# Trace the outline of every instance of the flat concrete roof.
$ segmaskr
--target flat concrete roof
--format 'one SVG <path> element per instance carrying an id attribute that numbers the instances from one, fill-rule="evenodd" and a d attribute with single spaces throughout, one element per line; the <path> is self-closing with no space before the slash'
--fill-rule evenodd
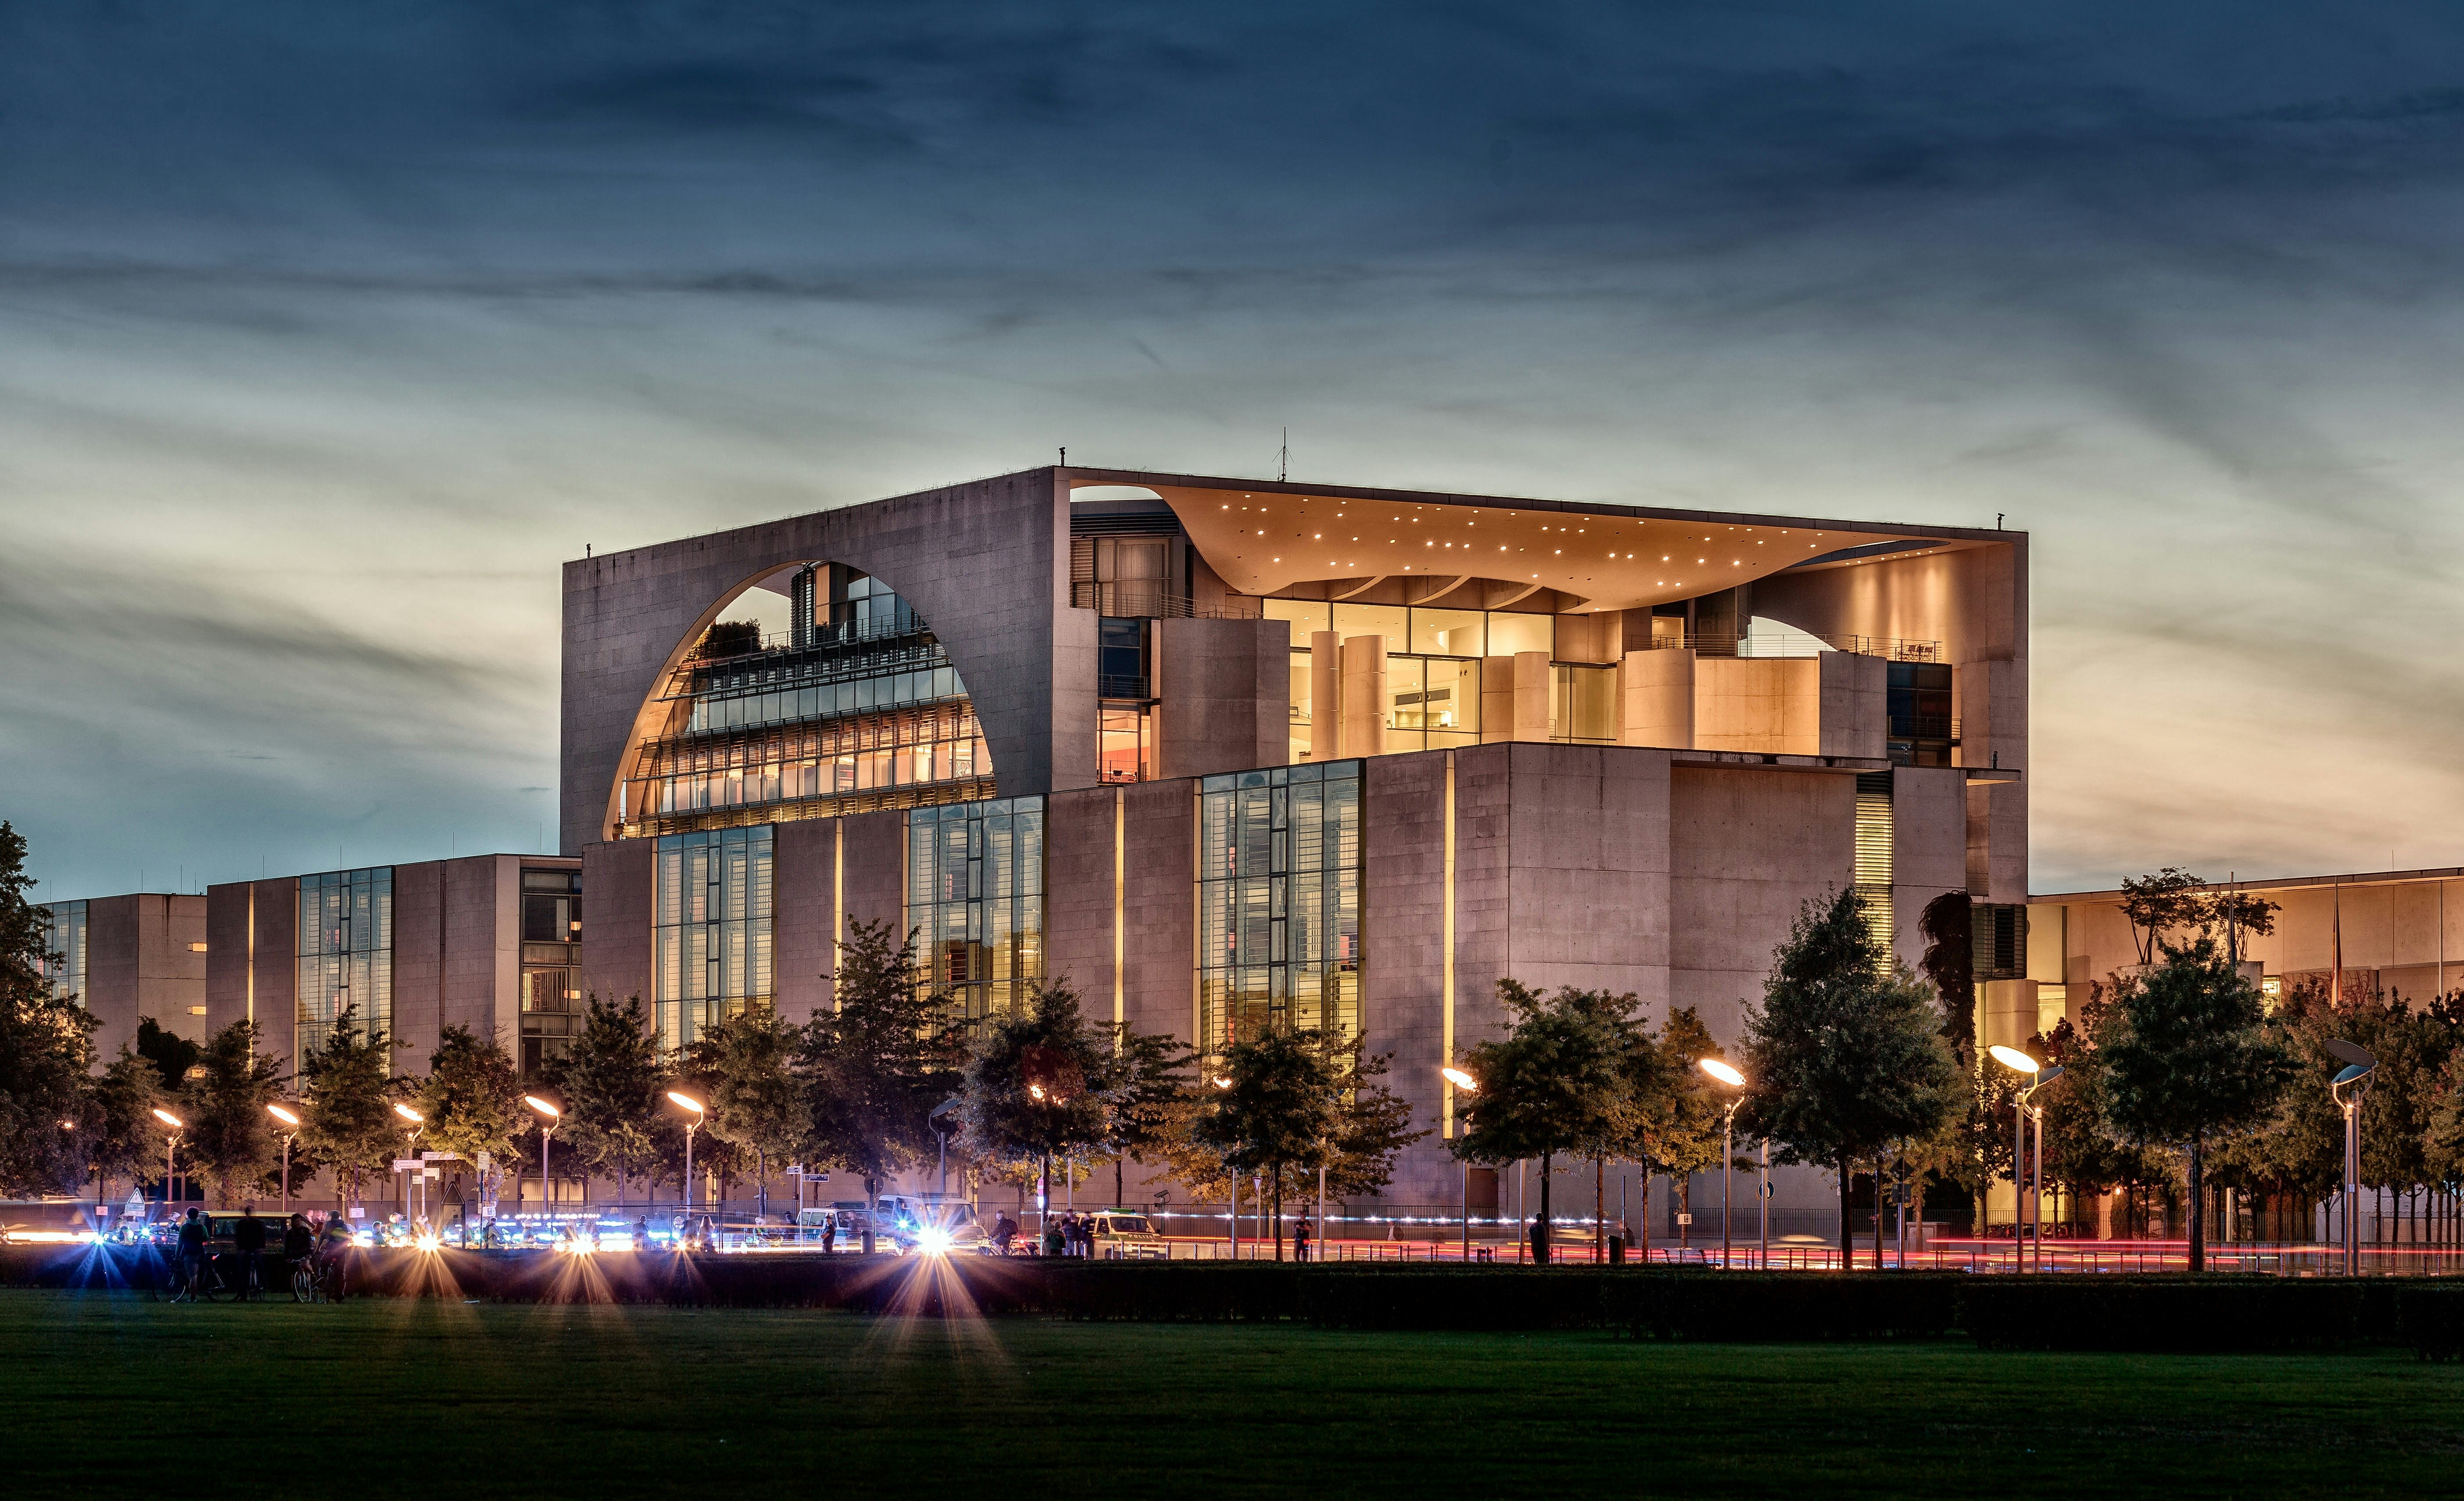
<path id="1" fill-rule="evenodd" d="M 2387 885 L 2444 879 L 2464 879 L 2464 867 L 2237 880 L 2230 883 L 2211 883 L 2211 887 L 2221 884 L 2245 892 L 2326 888 L 2339 886 Z M 2112 890 L 2036 894 L 2032 893 L 2029 902 L 2048 904 L 2075 902 L 2119 901 L 2125 894 L 2118 889 Z"/>

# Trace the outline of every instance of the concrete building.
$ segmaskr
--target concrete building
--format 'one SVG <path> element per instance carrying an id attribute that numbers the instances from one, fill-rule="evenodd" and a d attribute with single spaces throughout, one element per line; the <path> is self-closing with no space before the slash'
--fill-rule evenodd
<path id="1" fill-rule="evenodd" d="M 2308 983 L 2330 987 L 2340 976 L 2344 996 L 2365 996 L 2383 989 L 2418 1004 L 2464 985 L 2464 868 L 2274 878 L 2236 882 L 2236 888 L 2278 904 L 2273 935 L 2242 935 L 2241 948 L 2270 996 Z M 2093 985 L 2139 963 L 2138 950 L 2117 890 L 2037 895 L 2028 907 L 2026 993 L 2013 996 L 2012 1018 L 2027 1013 L 2040 1030 L 2066 1016 L 2075 1021 Z"/>
<path id="2" fill-rule="evenodd" d="M 2015 913 L 2026 900 L 2027 556 L 2023 534 L 1048 468 L 568 563 L 564 576 L 561 839 L 583 869 L 580 990 L 643 1000 L 671 1048 L 727 1012 L 765 1005 L 795 1021 L 831 1004 L 834 944 L 858 918 L 917 930 L 934 978 L 979 1014 L 1008 1004 L 1025 979 L 1067 977 L 1096 1017 L 1216 1047 L 1275 1018 L 1361 1029 L 1435 1137 L 1406 1155 L 1391 1203 L 1452 1203 L 1455 1102 L 1438 1069 L 1499 1028 L 1498 980 L 1634 991 L 1655 1021 L 1690 1004 L 1729 1042 L 1803 900 L 1852 884 L 1873 897 L 1879 938 L 1913 961 L 1918 911 L 1946 890 Z M 1831 1191 L 1812 1173 L 1787 1192 L 1818 1208 Z"/>
<path id="3" fill-rule="evenodd" d="M 382 1024 L 400 1044 L 395 1071 L 422 1073 L 445 1026 L 458 1026 L 502 1043 L 527 1070 L 562 1050 L 580 1010 L 574 976 L 578 942 L 580 860 L 553 856 L 493 854 L 213 885 L 200 901 L 206 938 L 201 1019 L 207 1030 L 253 1020 L 265 1049 L 290 1061 L 319 1046 L 346 1010 L 362 1024 Z"/>
<path id="4" fill-rule="evenodd" d="M 202 895 L 149 893 L 42 903 L 49 916 L 48 949 L 61 958 L 45 968 L 55 996 L 77 998 L 99 1023 L 93 1039 L 98 1058 L 106 1064 L 125 1045 L 134 1045 L 140 1021 L 150 1017 L 161 1028 L 190 1040 L 202 1040 L 206 1033 L 207 899 Z"/>

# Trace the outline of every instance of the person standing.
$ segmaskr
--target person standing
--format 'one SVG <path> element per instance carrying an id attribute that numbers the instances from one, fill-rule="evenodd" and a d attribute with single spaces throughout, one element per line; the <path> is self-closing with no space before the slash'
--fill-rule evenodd
<path id="1" fill-rule="evenodd" d="M 255 1216 L 253 1203 L 244 1204 L 242 1215 L 234 1230 L 234 1247 L 240 1262 L 241 1272 L 239 1298 L 244 1301 L 261 1296 L 261 1261 L 267 1241 L 266 1224 Z"/>
<path id="2" fill-rule="evenodd" d="M 207 1227 L 197 1207 L 189 1207 L 178 1231 L 177 1246 L 184 1284 L 183 1296 L 193 1303 L 199 1297 L 204 1269 Z"/>
<path id="3" fill-rule="evenodd" d="M 1309 1219 L 1304 1213 L 1297 1221 L 1294 1232 L 1295 1261 L 1301 1263 L 1309 1262 L 1311 1234 Z"/>
<path id="4" fill-rule="evenodd" d="M 295 1299 L 297 1295 L 297 1274 L 303 1265 L 312 1259 L 316 1238 L 303 1213 L 294 1213 L 287 1222 L 282 1244 L 282 1254 L 287 1273 L 293 1281 Z"/>

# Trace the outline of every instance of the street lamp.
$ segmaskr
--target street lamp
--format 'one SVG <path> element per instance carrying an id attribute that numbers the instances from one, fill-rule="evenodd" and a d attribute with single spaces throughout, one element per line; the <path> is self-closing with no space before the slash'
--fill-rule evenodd
<path id="1" fill-rule="evenodd" d="M 267 1108 L 269 1114 L 288 1128 L 283 1135 L 283 1149 L 281 1174 L 282 1214 L 288 1219 L 288 1168 L 291 1145 L 301 1125 L 300 1118 L 292 1111 L 280 1105 L 270 1104 Z"/>
<path id="2" fill-rule="evenodd" d="M 1467 1157 L 1462 1160 L 1462 1223 L 1463 1259 L 1467 1264 L 1471 1261 L 1468 1229 L 1468 1180 L 1469 1162 Z M 1478 1093 L 1479 1086 L 1474 1077 L 1459 1068 L 1445 1067 L 1440 1071 L 1442 1077 L 1457 1089 L 1468 1093 Z"/>
<path id="3" fill-rule="evenodd" d="M 2359 1166 L 2359 1114 L 2368 1076 L 2374 1071 L 2378 1062 L 2368 1050 L 2343 1039 L 2328 1040 L 2325 1049 L 2347 1065 L 2330 1082 L 2331 1096 L 2343 1114 L 2345 1128 L 2343 1203 L 2345 1256 L 2345 1274 L 2358 1275 L 2358 1243 L 2356 1218 Z"/>
<path id="4" fill-rule="evenodd" d="M 1238 1173 L 1227 1171 L 1227 1227 L 1231 1258 L 1237 1262 L 1240 1258 L 1240 1246 L 1238 1228 Z M 1229 1092 L 1233 1082 L 1228 1076 L 1212 1076 L 1210 1083 L 1220 1092 Z M 1039 1207 L 1040 1223 L 1044 1210 L 1044 1204 L 1040 1199 Z"/>
<path id="5" fill-rule="evenodd" d="M 1731 1258 L 1733 1149 L 1733 1116 L 1742 1100 L 1746 1079 L 1740 1071 L 1722 1060 L 1706 1057 L 1698 1060 L 1698 1067 L 1705 1074 L 1738 1093 L 1731 1098 L 1724 1115 L 1723 1197 L 1723 1269 L 1729 1269 Z"/>
<path id="6" fill-rule="evenodd" d="M 168 1218 L 174 1174 L 174 1154 L 183 1137 L 178 1134 L 185 1130 L 184 1121 L 165 1110 L 156 1107 L 151 1114 L 171 1129 L 172 1135 L 166 1138 L 166 1166 L 165 1187 L 165 1217 Z"/>
<path id="7" fill-rule="evenodd" d="M 2008 1069 L 2030 1076 L 2030 1083 L 2016 1093 L 2014 1104 L 2014 1270 L 2026 1270 L 2027 1262 L 2020 1255 L 2019 1234 L 2023 1218 L 2032 1222 L 2026 1251 L 2041 1267 L 2041 1198 L 2033 1205 L 2033 1216 L 2026 1202 L 2029 1196 L 2022 1179 L 2040 1187 L 2042 1173 L 2042 1110 L 2032 1105 L 2033 1094 L 2063 1074 L 2061 1067 L 2047 1068 L 2023 1050 L 1995 1044 L 1988 1051 Z M 2026 1127 L 2032 1117 L 2035 1123 L 2035 1157 L 2032 1171 L 2028 1162 Z"/>
<path id="8" fill-rule="evenodd" d="M 667 1097 L 676 1105 L 693 1114 L 687 1122 L 687 1154 L 685 1166 L 684 1205 L 689 1214 L 692 1206 L 693 1135 L 706 1117 L 706 1109 L 703 1103 L 679 1092 L 670 1091 Z"/>
<path id="9" fill-rule="evenodd" d="M 416 1138 L 424 1132 L 425 1118 L 422 1114 L 401 1102 L 394 1102 L 391 1108 L 397 1115 L 411 1125 L 407 1135 L 406 1160 L 415 1149 Z M 407 1176 L 419 1171 L 414 1167 L 406 1170 L 407 1180 L 404 1201 L 406 1209 L 409 1207 L 408 1181 L 418 1181 L 424 1198 L 424 1179 L 410 1179 Z"/>
<path id="10" fill-rule="evenodd" d="M 561 1112 L 556 1105 L 536 1095 L 526 1094 L 523 1098 L 526 1106 L 540 1116 L 541 1157 L 541 1183 L 543 1214 L 549 1204 L 552 1181 L 549 1169 L 550 1138 L 560 1123 Z M 518 1215 L 518 1181 L 517 1181 L 517 1211 Z"/>
<path id="11" fill-rule="evenodd" d="M 928 1120 L 939 1139 L 939 1197 L 947 1199 L 947 1139 L 950 1128 L 948 1122 L 961 1106 L 961 1099 L 953 1096 L 938 1105 L 929 1114 Z"/>

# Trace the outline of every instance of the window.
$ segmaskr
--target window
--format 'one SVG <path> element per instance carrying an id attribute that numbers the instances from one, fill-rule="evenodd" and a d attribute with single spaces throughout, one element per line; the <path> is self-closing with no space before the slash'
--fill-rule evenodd
<path id="1" fill-rule="evenodd" d="M 303 1056 L 322 1047 L 345 1012 L 351 1012 L 361 1035 L 392 1030 L 392 867 L 383 867 L 302 876 L 298 882 L 297 1055 Z"/>
<path id="2" fill-rule="evenodd" d="M 1210 1053 L 1274 1026 L 1357 1029 L 1359 1017 L 1360 762 L 1349 761 L 1208 777 L 1200 784 L 1199 1047 Z"/>
<path id="3" fill-rule="evenodd" d="M 1148 653 L 1148 623 L 1142 619 L 1105 618 L 1098 621 L 1098 697 L 1109 700 L 1143 700 L 1155 696 L 1151 691 Z"/>
<path id="4" fill-rule="evenodd" d="M 1107 703 L 1099 707 L 1099 783 L 1136 783 L 1152 779 L 1155 773 L 1153 736 L 1154 709 L 1152 705 L 1129 705 Z"/>
<path id="5" fill-rule="evenodd" d="M 1617 744 L 1621 721 L 1618 701 L 1618 668 L 1612 666 L 1592 666 L 1561 663 L 1552 665 L 1551 706 L 1551 739 L 1576 743 Z"/>
<path id="6" fill-rule="evenodd" d="M 1889 757 L 1896 765 L 1950 766 L 1952 748 L 1959 743 L 1958 722 L 1952 717 L 1953 670 L 1949 665 L 1892 661 L 1887 664 L 1886 694 Z"/>
<path id="7" fill-rule="evenodd" d="M 773 1002 L 773 829 L 767 825 L 660 836 L 653 861 L 652 1025 L 662 1049 L 679 1051 L 718 1020 L 753 1009 L 766 1009 Z"/>
<path id="8" fill-rule="evenodd" d="M 909 813 L 907 925 L 922 935 L 925 986 L 958 999 L 969 1021 L 1007 1011 L 1023 993 L 1023 982 L 1044 977 L 1045 805 L 1040 796 L 918 808 Z"/>
<path id="9" fill-rule="evenodd" d="M 521 919 L 518 1065 L 526 1079 L 565 1053 L 579 1030 L 583 1004 L 576 977 L 581 928 L 579 872 L 566 870 L 524 870 L 521 873 Z"/>
<path id="10" fill-rule="evenodd" d="M 41 971 L 55 999 L 76 999 L 87 1004 L 88 964 L 88 904 L 84 899 L 45 904 L 47 916 L 44 948 L 56 957 L 44 959 Z"/>
<path id="11" fill-rule="evenodd" d="M 2015 904 L 1991 904 L 1980 902 L 1972 904 L 1972 976 L 1977 982 L 2022 979 L 2025 974 L 2028 922 L 2026 906 Z"/>

